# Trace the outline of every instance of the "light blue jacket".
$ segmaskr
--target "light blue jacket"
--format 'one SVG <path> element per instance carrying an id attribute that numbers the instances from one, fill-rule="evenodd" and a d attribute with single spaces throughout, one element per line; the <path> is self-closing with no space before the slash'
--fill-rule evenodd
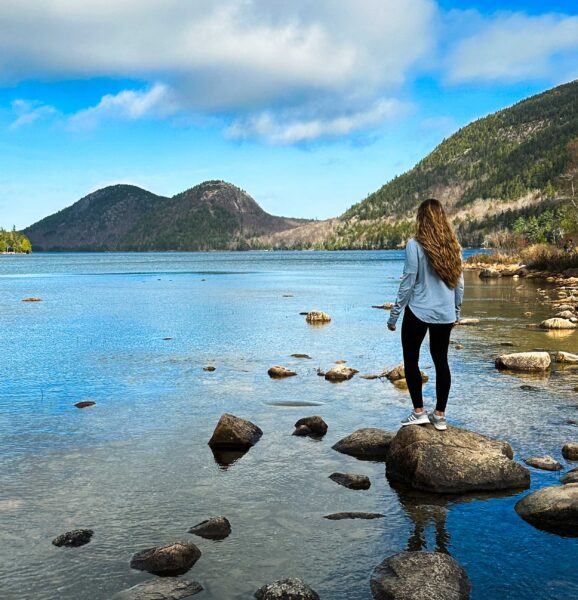
<path id="1" fill-rule="evenodd" d="M 402 309 L 409 305 L 412 312 L 421 320 L 427 323 L 438 324 L 452 323 L 460 318 L 460 310 L 463 298 L 464 288 L 463 272 L 456 288 L 452 289 L 439 277 L 431 265 L 425 251 L 419 242 L 412 238 L 406 243 L 404 269 L 395 304 L 390 313 L 388 324 L 395 325 Z"/>

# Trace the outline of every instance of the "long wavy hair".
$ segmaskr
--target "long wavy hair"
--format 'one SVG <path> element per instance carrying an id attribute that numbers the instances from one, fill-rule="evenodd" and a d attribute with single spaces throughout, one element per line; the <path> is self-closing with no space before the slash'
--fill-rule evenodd
<path id="1" fill-rule="evenodd" d="M 430 263 L 440 278 L 445 282 L 448 287 L 453 288 L 457 286 L 462 271 L 461 248 L 454 230 L 448 220 L 442 204 L 436 199 L 427 199 L 419 206 L 416 219 L 416 234 L 415 238 L 423 247 L 429 259 Z"/>

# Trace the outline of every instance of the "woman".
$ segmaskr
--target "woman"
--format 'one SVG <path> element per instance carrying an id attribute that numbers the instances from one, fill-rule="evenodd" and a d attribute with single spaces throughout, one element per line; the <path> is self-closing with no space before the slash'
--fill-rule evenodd
<path id="1" fill-rule="evenodd" d="M 427 199 L 419 206 L 416 221 L 416 235 L 406 243 L 404 271 L 395 304 L 391 311 L 388 323 L 389 330 L 394 331 L 401 310 L 405 308 L 401 331 L 401 336 L 406 380 L 414 408 L 412 413 L 402 421 L 402 426 L 432 423 L 438 431 L 447 429 L 445 411 L 451 384 L 451 377 L 447 356 L 451 330 L 459 320 L 464 287 L 460 244 L 440 202 L 435 199 Z M 436 409 L 428 415 L 423 406 L 421 373 L 418 364 L 420 348 L 428 329 L 430 337 L 430 351 L 436 370 Z"/>

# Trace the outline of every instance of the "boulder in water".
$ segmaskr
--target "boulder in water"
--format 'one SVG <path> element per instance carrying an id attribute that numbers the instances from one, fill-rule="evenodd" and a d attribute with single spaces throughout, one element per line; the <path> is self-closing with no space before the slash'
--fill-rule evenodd
<path id="1" fill-rule="evenodd" d="M 577 325 L 568 320 L 555 317 L 542 321 L 539 326 L 544 329 L 575 329 Z"/>
<path id="2" fill-rule="evenodd" d="M 201 557 L 201 552 L 195 544 L 188 542 L 177 541 L 158 547 L 149 548 L 134 554 L 130 562 L 131 568 L 159 575 L 178 575 L 187 572 L 197 561 Z"/>
<path id="3" fill-rule="evenodd" d="M 393 383 L 404 381 L 405 383 L 405 373 L 404 364 L 402 363 L 395 367 L 383 373 L 386 378 Z M 420 372 L 423 382 L 427 382 L 429 379 L 428 375 L 421 371 Z"/>
<path id="4" fill-rule="evenodd" d="M 343 364 L 338 364 L 330 368 L 324 375 L 325 379 L 329 381 L 336 382 L 348 380 L 352 378 L 359 371 Z"/>
<path id="5" fill-rule="evenodd" d="M 458 325 L 465 326 L 470 326 L 477 325 L 480 323 L 480 319 L 476 318 L 462 318 L 458 320 Z"/>
<path id="6" fill-rule="evenodd" d="M 515 509 L 519 516 L 537 528 L 551 532 L 574 537 L 578 537 L 578 483 L 571 483 L 561 486 L 546 487 L 531 493 L 520 500 L 515 504 Z"/>
<path id="7" fill-rule="evenodd" d="M 90 407 L 96 405 L 96 402 L 87 400 L 85 401 L 81 401 L 74 404 L 75 407 L 81 409 Z"/>
<path id="8" fill-rule="evenodd" d="M 503 275 L 498 271 L 494 269 L 485 269 L 480 272 L 479 277 L 481 279 L 499 278 Z"/>
<path id="9" fill-rule="evenodd" d="M 503 354 L 496 359 L 495 364 L 498 369 L 503 369 L 519 371 L 544 371 L 548 369 L 551 363 L 551 359 L 548 352 L 519 352 L 521 353 Z"/>
<path id="10" fill-rule="evenodd" d="M 557 471 L 563 468 L 562 464 L 557 461 L 552 457 L 548 455 L 542 457 L 534 457 L 523 460 L 526 464 L 535 468 L 551 471 Z"/>
<path id="11" fill-rule="evenodd" d="M 560 480 L 562 484 L 578 483 L 578 468 L 575 468 L 568 472 L 563 476 L 562 476 Z"/>
<path id="12" fill-rule="evenodd" d="M 512 460 L 513 452 L 509 444 L 466 430 L 450 426 L 443 432 L 437 431 L 432 425 L 418 426 L 402 427 L 391 442 L 386 460 L 386 470 L 388 478 L 394 482 L 407 485 L 415 489 L 437 493 L 463 493 L 477 491 L 493 491 L 510 489 L 527 488 L 530 483 L 530 474 L 528 470 Z"/>
<path id="13" fill-rule="evenodd" d="M 319 600 L 319 595 L 313 589 L 300 579 L 296 578 L 288 578 L 290 579 L 281 580 L 265 585 L 255 592 L 255 597 L 258 600 Z"/>
<path id="14" fill-rule="evenodd" d="M 309 417 L 301 418 L 294 425 L 296 429 L 292 435 L 311 435 L 317 437 L 322 437 L 327 433 L 328 427 L 324 420 L 319 416 L 311 416 Z"/>
<path id="15" fill-rule="evenodd" d="M 272 378 L 283 378 L 295 376 L 297 373 L 283 366 L 278 365 L 274 365 L 268 369 L 268 375 Z"/>
<path id="16" fill-rule="evenodd" d="M 339 512 L 323 516 L 325 519 L 332 520 L 358 519 L 369 520 L 380 518 L 384 518 L 386 516 L 382 513 L 362 512 Z"/>
<path id="17" fill-rule="evenodd" d="M 78 529 L 61 534 L 52 540 L 52 544 L 58 547 L 79 547 L 89 543 L 95 531 L 88 529 Z"/>
<path id="18" fill-rule="evenodd" d="M 378 428 L 361 428 L 337 442 L 331 447 L 337 451 L 364 460 L 382 461 L 386 458 L 390 444 L 394 434 Z"/>
<path id="19" fill-rule="evenodd" d="M 220 418 L 218 423 L 208 444 L 214 449 L 227 450 L 245 450 L 251 447 L 257 443 L 261 437 L 263 433 L 261 429 L 249 421 L 227 413 L 225 413 Z"/>
<path id="20" fill-rule="evenodd" d="M 562 454 L 565 459 L 573 461 L 578 461 L 578 443 L 574 443 L 570 442 L 572 443 L 567 443 L 563 446 L 562 450 Z"/>
<path id="21" fill-rule="evenodd" d="M 320 324 L 327 323 L 331 321 L 331 317 L 327 313 L 320 311 L 310 311 L 306 313 L 306 319 L 307 323 L 314 324 Z"/>
<path id="22" fill-rule="evenodd" d="M 341 473 L 335 472 L 328 477 L 335 482 L 349 489 L 360 490 L 365 490 L 370 488 L 371 484 L 370 479 L 366 475 L 347 473 Z"/>
<path id="23" fill-rule="evenodd" d="M 471 585 L 467 574 L 457 561 L 447 554 L 438 552 L 401 552 L 387 558 L 373 570 L 370 582 L 373 600 L 466 600 L 470 598 Z"/>
<path id="24" fill-rule="evenodd" d="M 562 351 L 558 351 L 555 356 L 556 362 L 566 364 L 571 364 L 578 363 L 578 355 Z"/>
<path id="25" fill-rule="evenodd" d="M 231 532 L 231 528 L 230 523 L 226 517 L 222 516 L 218 516 L 203 521 L 192 527 L 188 532 L 199 536 L 208 539 L 220 540 L 229 536 Z"/>

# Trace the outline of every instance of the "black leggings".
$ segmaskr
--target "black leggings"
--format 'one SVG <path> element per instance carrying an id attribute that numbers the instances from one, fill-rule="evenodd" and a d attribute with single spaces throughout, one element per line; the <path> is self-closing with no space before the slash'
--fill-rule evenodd
<path id="1" fill-rule="evenodd" d="M 454 323 L 444 324 L 433 324 L 424 322 L 414 315 L 410 308 L 406 306 L 401 331 L 401 336 L 406 380 L 414 408 L 423 408 L 422 381 L 418 364 L 420 349 L 428 328 L 430 333 L 430 353 L 434 363 L 436 374 L 436 411 L 445 412 L 451 384 L 451 375 L 447 358 L 450 336 Z"/>

